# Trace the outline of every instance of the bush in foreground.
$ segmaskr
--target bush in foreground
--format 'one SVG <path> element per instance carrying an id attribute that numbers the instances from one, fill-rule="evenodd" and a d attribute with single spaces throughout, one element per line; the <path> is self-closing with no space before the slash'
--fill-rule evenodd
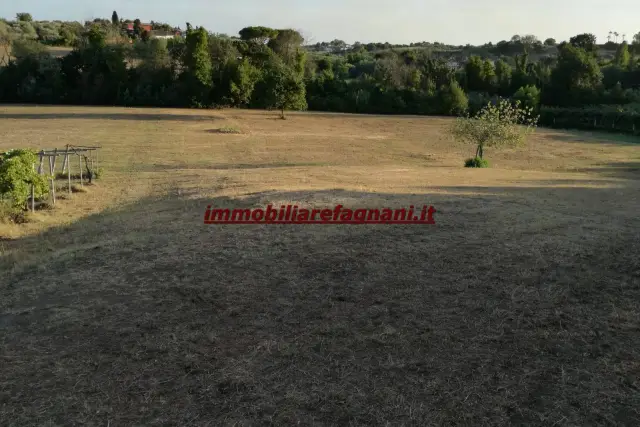
<path id="1" fill-rule="evenodd" d="M 18 210 L 25 209 L 33 185 L 35 198 L 40 198 L 48 194 L 49 190 L 48 184 L 45 176 L 37 173 L 34 167 L 37 159 L 36 153 L 31 150 L 17 149 L 8 151 L 0 155 L 0 197 L 11 205 L 12 208 Z"/>
<path id="2" fill-rule="evenodd" d="M 487 160 L 479 157 L 474 157 L 476 158 L 470 158 L 466 160 L 464 166 L 470 168 L 488 168 L 489 164 Z"/>

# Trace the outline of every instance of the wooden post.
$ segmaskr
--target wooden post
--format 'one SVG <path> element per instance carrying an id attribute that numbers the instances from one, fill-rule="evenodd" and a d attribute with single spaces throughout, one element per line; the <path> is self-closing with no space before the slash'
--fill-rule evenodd
<path id="1" fill-rule="evenodd" d="M 80 171 L 80 185 L 83 186 L 83 182 L 82 165 L 82 157 L 79 153 L 78 155 L 79 159 Z"/>
<path id="2" fill-rule="evenodd" d="M 55 181 L 52 177 L 50 180 L 51 185 L 51 189 L 53 205 L 55 206 L 56 202 L 55 189 Z"/>
<path id="3" fill-rule="evenodd" d="M 54 155 L 49 155 L 48 160 L 49 160 L 50 178 L 49 177 L 51 192 L 52 200 L 52 204 L 54 207 L 56 202 L 55 193 L 55 181 L 54 177 L 55 169 L 55 162 L 57 151 L 57 149 L 54 150 Z"/>
<path id="4" fill-rule="evenodd" d="M 68 167 L 68 158 L 69 148 L 69 144 L 67 144 L 66 147 L 65 153 L 65 157 L 63 161 L 62 169 L 62 173 L 64 173 L 65 172 L 67 167 Z"/>
<path id="5" fill-rule="evenodd" d="M 52 165 L 52 169 L 51 174 L 54 175 L 55 173 L 55 167 L 57 159 L 57 148 L 55 148 L 54 151 L 54 153 Z"/>
<path id="6" fill-rule="evenodd" d="M 31 209 L 32 213 L 35 212 L 35 187 L 32 183 L 31 190 Z M 35 171 L 35 165 L 34 163 L 33 167 L 34 173 Z"/>
<path id="7" fill-rule="evenodd" d="M 69 160 L 68 162 L 67 168 L 68 186 L 68 190 L 70 196 L 72 194 L 71 179 L 71 168 Z M 69 153 L 67 153 L 67 159 L 69 159 Z"/>
<path id="8" fill-rule="evenodd" d="M 43 149 L 40 153 L 40 160 L 38 169 L 38 173 L 39 175 L 42 174 L 43 164 L 44 155 L 44 151 Z"/>

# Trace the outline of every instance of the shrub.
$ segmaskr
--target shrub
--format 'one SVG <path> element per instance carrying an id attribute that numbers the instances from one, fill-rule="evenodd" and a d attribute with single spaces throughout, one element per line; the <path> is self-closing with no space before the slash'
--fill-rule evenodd
<path id="1" fill-rule="evenodd" d="M 104 176 L 104 172 L 103 168 L 97 168 L 92 171 L 94 180 L 95 179 L 100 179 Z"/>
<path id="2" fill-rule="evenodd" d="M 522 105 L 526 108 L 530 108 L 536 112 L 540 102 L 540 90 L 536 86 L 532 85 L 528 85 L 519 88 L 517 92 L 513 96 L 514 101 L 520 101 Z"/>
<path id="3" fill-rule="evenodd" d="M 222 127 L 217 130 L 218 133 L 231 134 L 240 134 L 241 132 L 238 128 L 234 127 L 224 126 L 226 127 Z"/>
<path id="4" fill-rule="evenodd" d="M 469 105 L 469 101 L 466 95 L 458 83 L 454 79 L 449 85 L 443 86 L 440 93 L 443 112 L 448 115 L 460 115 L 465 113 L 468 109 Z"/>
<path id="5" fill-rule="evenodd" d="M 640 135 L 640 113 L 636 104 L 628 104 L 624 105 L 605 105 L 581 108 L 541 107 L 540 124 L 555 128 L 567 128 L 571 129 L 603 131 L 625 133 L 635 135 Z"/>
<path id="6" fill-rule="evenodd" d="M 12 204 L 7 200 L 0 200 L 0 223 L 14 223 L 18 224 L 26 222 L 26 211 L 14 208 Z"/>
<path id="7" fill-rule="evenodd" d="M 15 209 L 22 209 L 26 208 L 27 201 L 31 193 L 31 187 L 34 186 L 34 192 L 36 199 L 48 194 L 49 188 L 45 175 L 38 175 L 34 167 L 37 157 L 35 151 L 18 149 L 6 152 L 0 155 L 0 195 L 5 200 L 9 199 L 11 206 Z"/>
<path id="8" fill-rule="evenodd" d="M 489 167 L 489 164 L 487 160 L 479 157 L 473 157 L 475 158 L 470 158 L 466 160 L 464 166 L 470 168 L 485 168 Z"/>

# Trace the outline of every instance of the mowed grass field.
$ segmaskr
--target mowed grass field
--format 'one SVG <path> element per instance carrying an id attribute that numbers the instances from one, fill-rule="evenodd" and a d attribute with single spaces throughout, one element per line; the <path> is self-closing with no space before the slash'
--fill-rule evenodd
<path id="1" fill-rule="evenodd" d="M 462 162 L 476 150 L 450 140 L 446 131 L 450 119 L 297 113 L 279 121 L 275 112 L 228 110 L 185 110 L 0 106 L 0 147 L 62 148 L 65 144 L 102 146 L 100 161 L 105 177 L 58 203 L 55 209 L 36 212 L 28 224 L 0 226 L 0 426 L 120 426 L 143 425 L 218 426 L 298 425 L 310 426 L 511 425 L 640 425 L 640 145 L 618 136 L 539 130 L 521 150 L 486 150 L 491 169 L 465 169 Z M 205 207 L 262 207 L 270 203 L 327 208 L 340 204 L 352 209 L 434 205 L 436 225 L 203 225 Z M 241 134 L 219 133 L 225 127 L 237 128 Z"/>

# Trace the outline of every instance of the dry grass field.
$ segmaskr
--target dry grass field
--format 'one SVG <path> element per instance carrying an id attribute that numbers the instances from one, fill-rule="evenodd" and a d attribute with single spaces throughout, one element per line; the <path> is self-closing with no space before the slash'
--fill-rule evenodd
<path id="1" fill-rule="evenodd" d="M 51 54 L 55 57 L 62 57 L 66 55 L 72 51 L 72 47 L 56 46 L 48 46 L 47 48 Z M 12 60 L 11 53 L 11 48 L 8 46 L 0 44 L 0 64 L 8 63 L 11 58 Z"/>
<path id="2" fill-rule="evenodd" d="M 447 119 L 300 113 L 281 121 L 269 112 L 0 106 L 0 150 L 15 147 L 52 148 L 73 145 L 100 145 L 104 178 L 59 202 L 55 209 L 36 212 L 25 225 L 0 224 L 0 426 L 129 426 L 133 425 L 232 426 L 287 425 L 321 426 L 526 425 L 563 426 L 640 425 L 640 144 L 605 135 L 539 130 L 522 150 L 486 150 L 491 169 L 466 169 L 461 166 L 475 148 L 450 141 L 446 133 Z M 258 207 L 270 203 L 330 207 L 395 207 L 430 204 L 437 209 L 435 225 L 203 225 L 205 205 Z M 225 133 L 222 128 L 237 128 L 240 134 Z"/>

